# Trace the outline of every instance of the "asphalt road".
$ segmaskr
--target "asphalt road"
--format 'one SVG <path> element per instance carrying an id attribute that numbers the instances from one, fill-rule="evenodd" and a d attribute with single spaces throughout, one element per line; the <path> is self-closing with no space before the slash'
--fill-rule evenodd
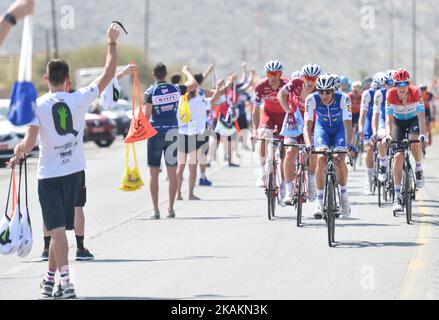
<path id="1" fill-rule="evenodd" d="M 254 187 L 256 177 L 254 155 L 248 152 L 243 154 L 241 168 L 229 168 L 219 164 L 212 167 L 208 173 L 214 184 L 213 188 L 196 188 L 196 193 L 203 201 L 177 201 L 175 220 L 148 220 L 152 208 L 148 187 L 133 193 L 126 193 L 118 190 L 123 171 L 124 147 L 120 140 L 109 149 L 100 149 L 91 144 L 86 145 L 88 200 L 86 210 L 86 245 L 97 258 L 91 262 L 75 262 L 75 243 L 73 234 L 69 233 L 70 244 L 71 276 L 80 299 L 348 299 L 439 299 L 439 200 L 434 191 L 439 185 L 439 173 L 436 168 L 439 161 L 439 146 L 432 147 L 425 162 L 426 188 L 419 192 L 414 214 L 414 225 L 407 225 L 404 216 L 394 218 L 389 205 L 378 209 L 375 198 L 363 195 L 365 170 L 350 173 L 349 191 L 353 210 L 350 220 L 337 220 L 336 234 L 337 247 L 328 248 L 324 222 L 312 220 L 313 205 L 305 205 L 304 228 L 297 228 L 292 207 L 278 209 L 276 221 L 268 221 L 266 215 L 266 202 L 263 190 Z M 30 160 L 30 210 L 34 231 L 34 248 L 25 260 L 14 256 L 0 256 L 0 299 L 37 299 L 39 295 L 39 284 L 47 265 L 37 261 L 43 248 L 41 213 L 36 192 L 36 160 Z M 142 175 L 147 186 L 146 143 L 137 146 Z M 2 168 L 0 174 L 1 206 L 5 205 L 9 171 Z M 164 174 L 161 178 L 161 209 L 164 217 L 167 185 Z"/>

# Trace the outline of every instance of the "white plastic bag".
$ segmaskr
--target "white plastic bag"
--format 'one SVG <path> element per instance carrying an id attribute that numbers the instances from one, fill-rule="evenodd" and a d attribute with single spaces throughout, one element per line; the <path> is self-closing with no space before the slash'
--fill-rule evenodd
<path id="1" fill-rule="evenodd" d="M 25 208 L 20 216 L 20 232 L 22 237 L 22 241 L 17 251 L 17 255 L 22 258 L 27 256 L 31 251 L 33 242 L 32 233 L 32 228 L 31 223 L 28 206 L 28 195 L 27 172 L 27 160 L 24 160 L 25 182 L 25 203 L 26 207 Z M 20 178 L 19 185 L 21 187 L 22 165 L 20 167 Z M 19 208 L 21 203 L 20 198 L 20 187 L 19 188 L 18 206 Z"/>
<path id="2" fill-rule="evenodd" d="M 103 92 L 100 97 L 100 102 L 99 102 L 103 109 L 110 109 L 116 105 L 117 104 L 121 94 L 121 87 L 118 82 L 117 77 L 114 77 L 113 79 Z"/>

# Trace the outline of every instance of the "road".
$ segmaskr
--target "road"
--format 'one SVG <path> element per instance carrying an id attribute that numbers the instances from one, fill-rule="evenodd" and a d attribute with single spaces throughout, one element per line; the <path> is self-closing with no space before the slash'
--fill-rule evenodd
<path id="1" fill-rule="evenodd" d="M 199 202 L 181 201 L 176 204 L 177 219 L 153 221 L 148 219 L 152 208 L 148 188 L 132 193 L 127 193 L 117 190 L 123 173 L 124 149 L 120 140 L 109 149 L 100 149 L 91 144 L 86 144 L 88 200 L 86 209 L 86 246 L 95 254 L 96 260 L 89 262 L 75 262 L 75 243 L 73 234 L 69 232 L 71 276 L 80 299 L 334 299 L 439 299 L 439 202 L 434 189 L 439 186 L 439 174 L 435 167 L 439 160 L 439 146 L 431 147 L 425 166 L 427 185 L 419 194 L 414 213 L 414 225 L 406 225 L 404 216 L 393 217 L 390 206 L 378 209 L 375 198 L 363 195 L 365 171 L 351 172 L 349 188 L 353 210 L 351 219 L 337 221 L 336 237 L 337 245 L 334 249 L 327 247 L 325 222 L 312 220 L 313 205 L 305 205 L 304 228 L 297 228 L 293 208 L 279 208 L 277 220 L 269 222 L 266 217 L 266 201 L 263 191 L 254 187 L 256 177 L 254 155 L 244 152 L 241 168 L 229 168 L 218 163 L 208 172 L 215 185 L 210 188 L 197 188 L 196 193 L 204 200 Z M 36 192 L 36 160 L 30 160 L 30 210 L 33 223 L 35 244 L 31 253 L 25 260 L 14 256 L 0 256 L 0 299 L 38 299 L 40 279 L 46 269 L 46 263 L 36 262 L 43 248 L 41 225 L 42 219 Z M 146 163 L 146 143 L 137 146 L 143 181 L 148 182 Z M 3 168 L 0 172 L 0 190 L 4 190 L 0 203 L 4 206 L 9 172 Z M 165 203 L 166 181 L 162 175 L 161 184 L 162 217 L 166 209 Z"/>

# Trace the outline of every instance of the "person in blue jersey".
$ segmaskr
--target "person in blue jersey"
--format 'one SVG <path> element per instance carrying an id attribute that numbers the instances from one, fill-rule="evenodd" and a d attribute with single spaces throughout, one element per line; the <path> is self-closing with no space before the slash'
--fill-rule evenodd
<path id="1" fill-rule="evenodd" d="M 150 190 L 154 208 L 150 219 L 160 219 L 159 202 L 159 178 L 161 161 L 162 155 L 164 155 L 167 168 L 169 187 L 169 202 L 167 218 L 175 218 L 174 204 L 177 191 L 177 156 L 178 122 L 177 115 L 179 102 L 182 95 L 197 89 L 198 85 L 187 66 L 183 66 L 182 73 L 186 76 L 187 82 L 183 85 L 171 84 L 166 82 L 167 72 L 166 65 L 159 63 L 154 67 L 152 75 L 155 81 L 145 92 L 145 114 L 158 134 L 148 140 L 148 165 L 150 169 Z"/>
<path id="2" fill-rule="evenodd" d="M 331 74 L 327 74 L 319 77 L 316 84 L 318 92 L 311 94 L 306 98 L 305 105 L 305 121 L 304 136 L 305 142 L 308 147 L 312 147 L 312 129 L 314 122 L 314 112 L 316 115 L 314 137 L 314 148 L 318 151 L 334 149 L 334 151 L 344 151 L 348 149 L 352 149 L 352 145 L 348 144 L 352 139 L 352 121 L 351 102 L 349 97 L 341 92 L 336 92 L 335 88 L 336 84 L 336 76 Z M 339 180 L 341 195 L 342 215 L 347 218 L 351 212 L 347 190 L 348 168 L 345 162 L 346 154 L 336 156 L 336 164 L 337 176 Z M 314 214 L 315 219 L 323 219 L 323 214 L 322 210 L 324 199 L 324 191 L 327 162 L 327 157 L 321 154 L 318 158 L 316 174 L 317 197 L 318 201 Z"/>
<path id="3" fill-rule="evenodd" d="M 394 70 L 388 70 L 384 75 L 384 87 L 378 90 L 375 94 L 374 99 L 374 103 L 372 123 L 373 134 L 374 138 L 378 140 L 378 147 L 380 163 L 378 178 L 380 182 L 385 182 L 387 179 L 387 174 L 389 163 L 389 159 L 387 155 L 386 149 L 386 145 L 382 143 L 382 139 L 386 136 L 386 95 L 388 90 L 393 87 L 394 83 L 393 76 L 395 72 Z"/>
<path id="4" fill-rule="evenodd" d="M 372 195 L 373 189 L 374 179 L 374 175 L 373 142 L 372 140 L 373 136 L 372 122 L 374 101 L 375 93 L 380 89 L 384 82 L 384 73 L 380 72 L 375 75 L 373 84 L 371 88 L 363 92 L 362 96 L 360 117 L 359 124 L 359 133 L 361 138 L 363 139 L 366 153 L 366 157 L 367 179 L 365 190 L 365 195 Z"/>

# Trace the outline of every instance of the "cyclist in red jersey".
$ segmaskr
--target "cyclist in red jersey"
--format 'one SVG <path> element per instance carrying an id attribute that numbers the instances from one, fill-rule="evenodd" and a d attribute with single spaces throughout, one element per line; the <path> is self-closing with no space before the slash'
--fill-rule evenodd
<path id="1" fill-rule="evenodd" d="M 427 133 L 429 140 L 428 144 L 431 145 L 432 143 L 432 124 L 431 126 L 432 120 L 432 110 L 431 106 L 433 101 L 433 97 L 434 97 L 432 93 L 428 91 L 428 89 L 427 85 L 420 85 L 421 93 L 423 97 L 424 101 L 425 109 L 425 113 L 426 123 Z"/>
<path id="2" fill-rule="evenodd" d="M 295 78 L 288 82 L 278 94 L 278 98 L 279 102 L 287 114 L 286 117 L 295 117 L 294 114 L 298 108 L 299 109 L 303 119 L 305 111 L 305 100 L 307 96 L 316 91 L 316 82 L 321 73 L 321 67 L 315 64 L 308 64 L 303 67 L 301 74 L 304 76 Z M 286 195 L 283 200 L 285 205 L 291 205 L 293 198 L 293 186 L 295 174 L 296 160 L 298 157 L 298 148 L 288 147 L 286 151 L 284 167 L 286 186 Z M 308 174 L 308 182 L 309 198 L 312 203 L 316 197 L 315 180 L 315 172 L 317 164 L 315 155 L 312 155 L 310 159 L 310 164 Z M 296 138 L 285 136 L 285 144 L 292 144 L 303 143 L 303 135 Z M 286 122 L 289 123 L 290 119 Z"/>
<path id="3" fill-rule="evenodd" d="M 276 126 L 278 131 L 281 130 L 286 113 L 285 112 L 277 99 L 277 94 L 288 81 L 288 80 L 282 78 L 283 66 L 281 62 L 275 60 L 271 60 L 264 67 L 268 77 L 261 80 L 255 85 L 255 91 L 253 117 L 253 122 L 254 128 L 258 128 L 258 137 L 263 137 L 272 136 Z M 256 183 L 256 186 L 261 188 L 265 187 L 266 172 L 265 171 L 266 149 L 266 143 L 260 143 L 260 151 L 261 171 Z M 285 187 L 283 170 L 281 170 L 282 181 L 281 190 L 282 198 L 285 192 Z M 283 159 L 280 167 L 283 168 Z M 264 109 L 260 109 L 262 105 Z"/>
<path id="4" fill-rule="evenodd" d="M 363 86 L 361 82 L 360 81 L 356 81 L 352 83 L 352 91 L 347 95 L 350 97 L 352 105 L 352 122 L 355 134 L 357 131 L 361 108 L 361 102 L 363 90 Z M 354 140 L 350 143 L 354 144 Z"/>

